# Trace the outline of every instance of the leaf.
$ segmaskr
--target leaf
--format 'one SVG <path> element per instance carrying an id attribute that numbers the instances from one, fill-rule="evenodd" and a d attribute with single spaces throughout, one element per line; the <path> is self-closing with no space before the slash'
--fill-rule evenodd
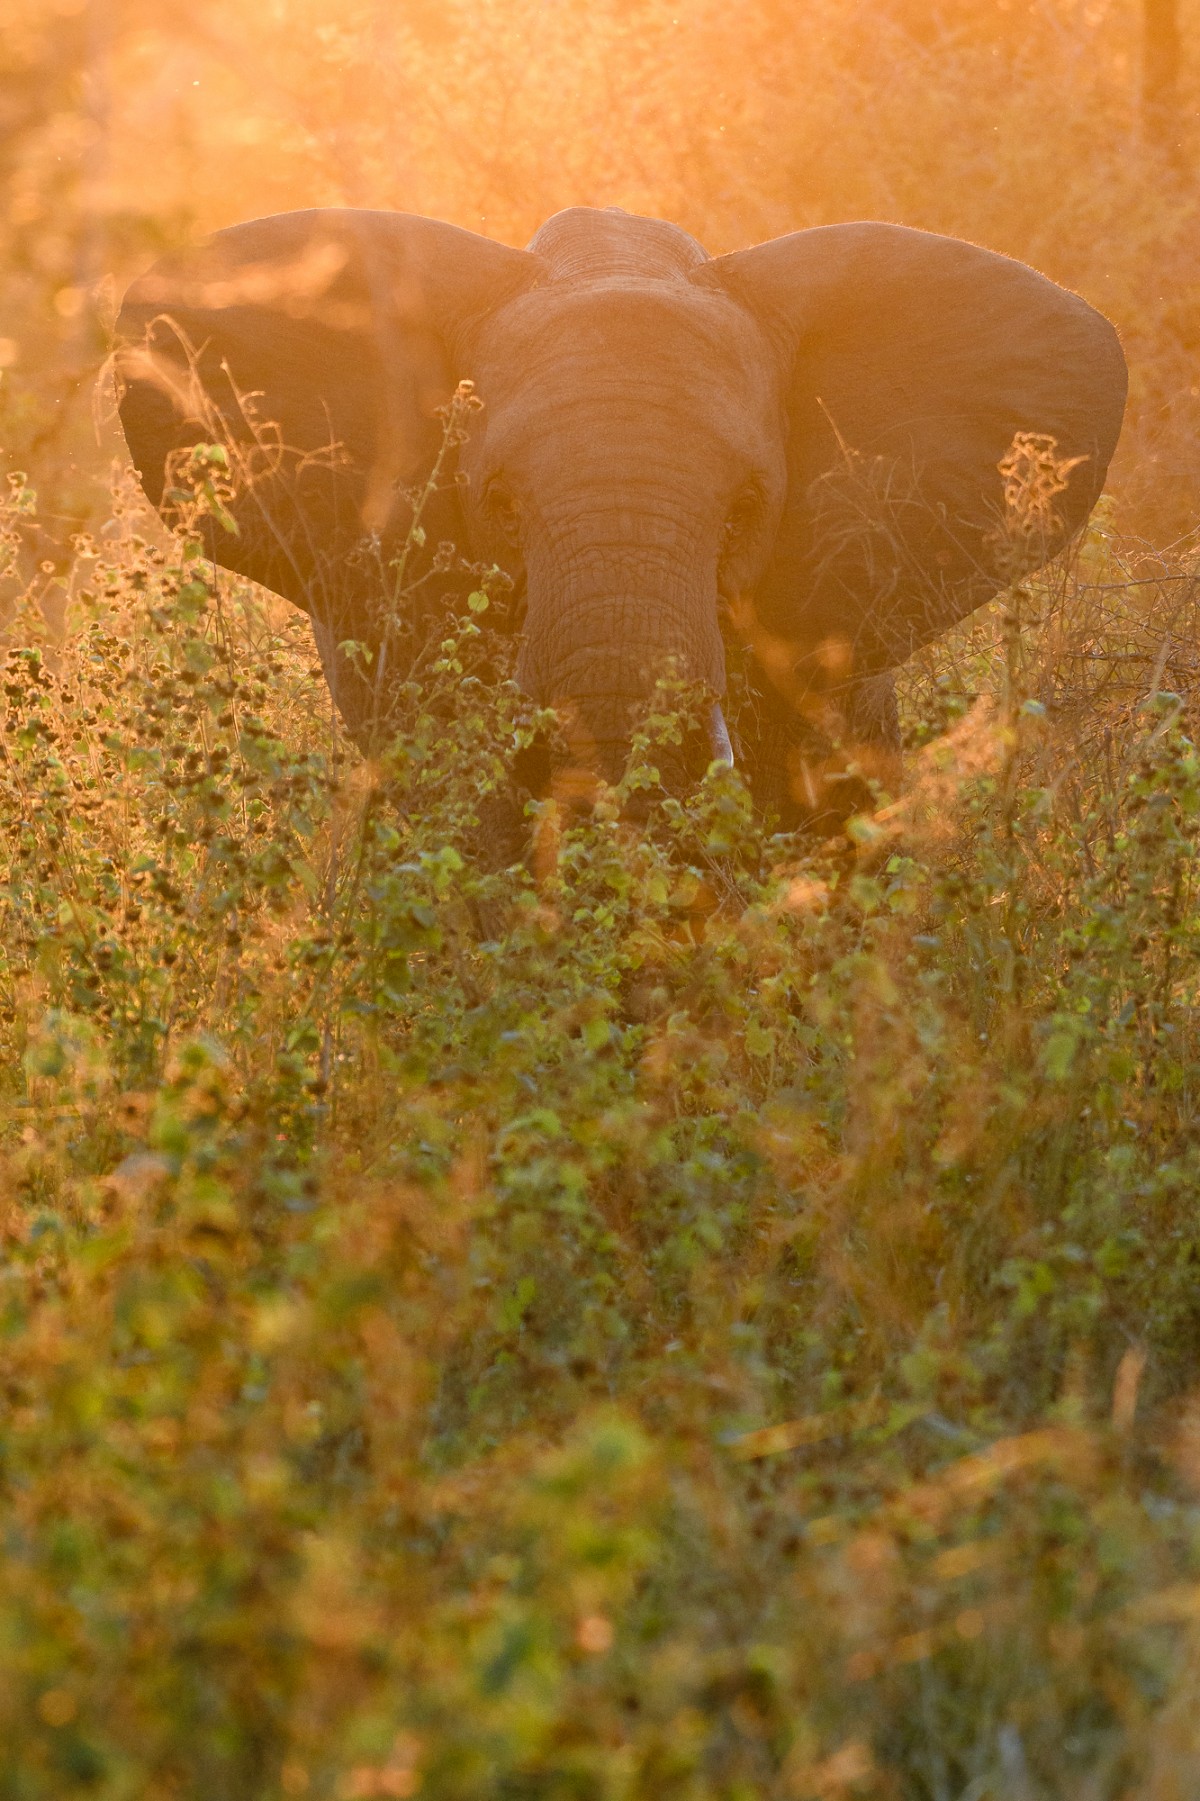
<path id="1" fill-rule="evenodd" d="M 518 1281 L 513 1291 L 501 1300 L 497 1312 L 499 1329 L 506 1333 L 516 1332 L 520 1327 L 536 1295 L 536 1280 L 530 1275 L 524 1275 Z"/>
<path id="2" fill-rule="evenodd" d="M 1063 1081 L 1069 1076 L 1074 1065 L 1079 1044 L 1078 1034 L 1070 1029 L 1060 1029 L 1051 1033 L 1042 1048 L 1040 1060 L 1044 1072 L 1052 1081 Z"/>
<path id="3" fill-rule="evenodd" d="M 240 536 L 240 529 L 236 521 L 222 502 L 212 482 L 205 482 L 203 489 L 209 512 L 229 535 Z"/>
<path id="4" fill-rule="evenodd" d="M 374 659 L 374 652 L 366 645 L 351 638 L 340 642 L 337 647 L 339 652 L 352 662 L 361 662 L 369 666 Z"/>

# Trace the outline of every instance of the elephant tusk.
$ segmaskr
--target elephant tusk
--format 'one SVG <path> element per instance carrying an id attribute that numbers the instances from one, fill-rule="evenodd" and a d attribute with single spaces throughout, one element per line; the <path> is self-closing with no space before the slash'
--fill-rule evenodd
<path id="1" fill-rule="evenodd" d="M 709 714 L 709 737 L 714 761 L 721 763 L 730 768 L 736 765 L 729 731 L 719 703 L 714 703 Z"/>

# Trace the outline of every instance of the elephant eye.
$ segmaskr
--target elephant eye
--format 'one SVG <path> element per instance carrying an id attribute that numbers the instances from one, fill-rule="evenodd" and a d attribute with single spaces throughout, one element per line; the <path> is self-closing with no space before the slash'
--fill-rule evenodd
<path id="1" fill-rule="evenodd" d="M 758 511 L 759 497 L 755 490 L 745 490 L 732 504 L 722 529 L 722 552 L 727 553 L 735 549 L 748 535 L 753 526 Z"/>
<path id="2" fill-rule="evenodd" d="M 485 508 L 492 521 L 510 543 L 515 545 L 519 540 L 520 514 L 516 501 L 506 486 L 501 482 L 493 480 L 489 483 L 485 492 Z"/>

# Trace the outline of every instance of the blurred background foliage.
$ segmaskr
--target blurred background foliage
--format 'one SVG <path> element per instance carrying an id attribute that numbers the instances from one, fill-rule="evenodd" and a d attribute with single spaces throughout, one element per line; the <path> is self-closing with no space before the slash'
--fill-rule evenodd
<path id="1" fill-rule="evenodd" d="M 98 451 L 92 387 L 120 287 L 164 246 L 245 217 L 311 204 L 393 207 L 437 216 L 517 244 L 568 203 L 612 204 L 677 220 L 716 252 L 831 219 L 875 217 L 962 235 L 1031 262 L 1105 310 L 1122 329 L 1134 369 L 1130 424 L 1114 479 L 1125 528 L 1161 538 L 1191 526 L 1183 496 L 1200 480 L 1200 225 L 1196 181 L 1200 16 L 1195 0 L 1177 0 L 1184 55 L 1165 130 L 1142 106 L 1143 14 L 1135 0 L 746 0 L 318 0 L 264 0 L 252 8 L 226 0 L 5 0 L 0 11 L 0 445 L 19 465 L 36 462 L 47 528 L 93 513 Z"/>

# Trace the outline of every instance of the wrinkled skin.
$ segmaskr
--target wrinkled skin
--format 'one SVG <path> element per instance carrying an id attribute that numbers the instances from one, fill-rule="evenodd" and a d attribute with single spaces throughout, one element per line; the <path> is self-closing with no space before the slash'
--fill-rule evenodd
<path id="1" fill-rule="evenodd" d="M 225 438 L 251 477 L 233 501 L 239 536 L 210 532 L 213 555 L 307 608 L 334 694 L 352 732 L 365 741 L 379 697 L 336 648 L 346 637 L 377 646 L 380 573 L 410 525 L 409 490 L 426 476 L 437 449 L 437 411 L 460 378 L 472 377 L 485 403 L 459 453 L 459 485 L 440 496 L 426 529 L 509 571 L 523 628 L 516 673 L 531 697 L 558 710 L 571 761 L 618 780 L 633 726 L 667 667 L 723 698 L 731 655 L 744 665 L 751 696 L 736 718 L 736 755 L 764 812 L 786 826 L 829 823 L 864 800 L 846 765 L 894 784 L 898 743 L 890 672 L 914 649 L 1070 540 L 1096 500 L 1121 425 L 1126 371 L 1115 332 L 1092 308 L 1024 266 L 963 243 L 884 225 L 827 226 L 716 260 L 674 225 L 580 207 L 552 218 L 522 253 L 412 215 L 326 211 L 252 222 L 162 262 L 130 290 L 119 324 L 123 423 L 146 490 L 168 515 L 172 460 L 194 443 Z M 1034 433 L 1062 475 L 1042 509 L 1014 513 L 998 469 L 1017 433 Z M 665 778 L 680 788 L 722 749 L 720 714 L 709 715 L 709 741 L 688 747 Z M 263 451 L 262 421 L 277 422 L 282 454 Z"/>
<path id="2" fill-rule="evenodd" d="M 725 295 L 658 274 L 656 264 L 692 253 L 683 233 L 664 233 L 664 244 L 647 246 L 644 276 L 537 287 L 505 308 L 478 336 L 475 369 L 488 406 L 463 455 L 472 537 L 524 585 L 528 605 L 517 678 L 538 702 L 563 707 L 584 757 L 593 757 L 610 780 L 619 777 L 634 712 L 656 670 L 670 657 L 719 697 L 727 686 L 719 608 L 755 584 L 770 550 L 786 491 L 785 431 L 776 354 L 759 322 Z M 551 226 L 533 244 L 551 259 L 566 231 Z"/>

